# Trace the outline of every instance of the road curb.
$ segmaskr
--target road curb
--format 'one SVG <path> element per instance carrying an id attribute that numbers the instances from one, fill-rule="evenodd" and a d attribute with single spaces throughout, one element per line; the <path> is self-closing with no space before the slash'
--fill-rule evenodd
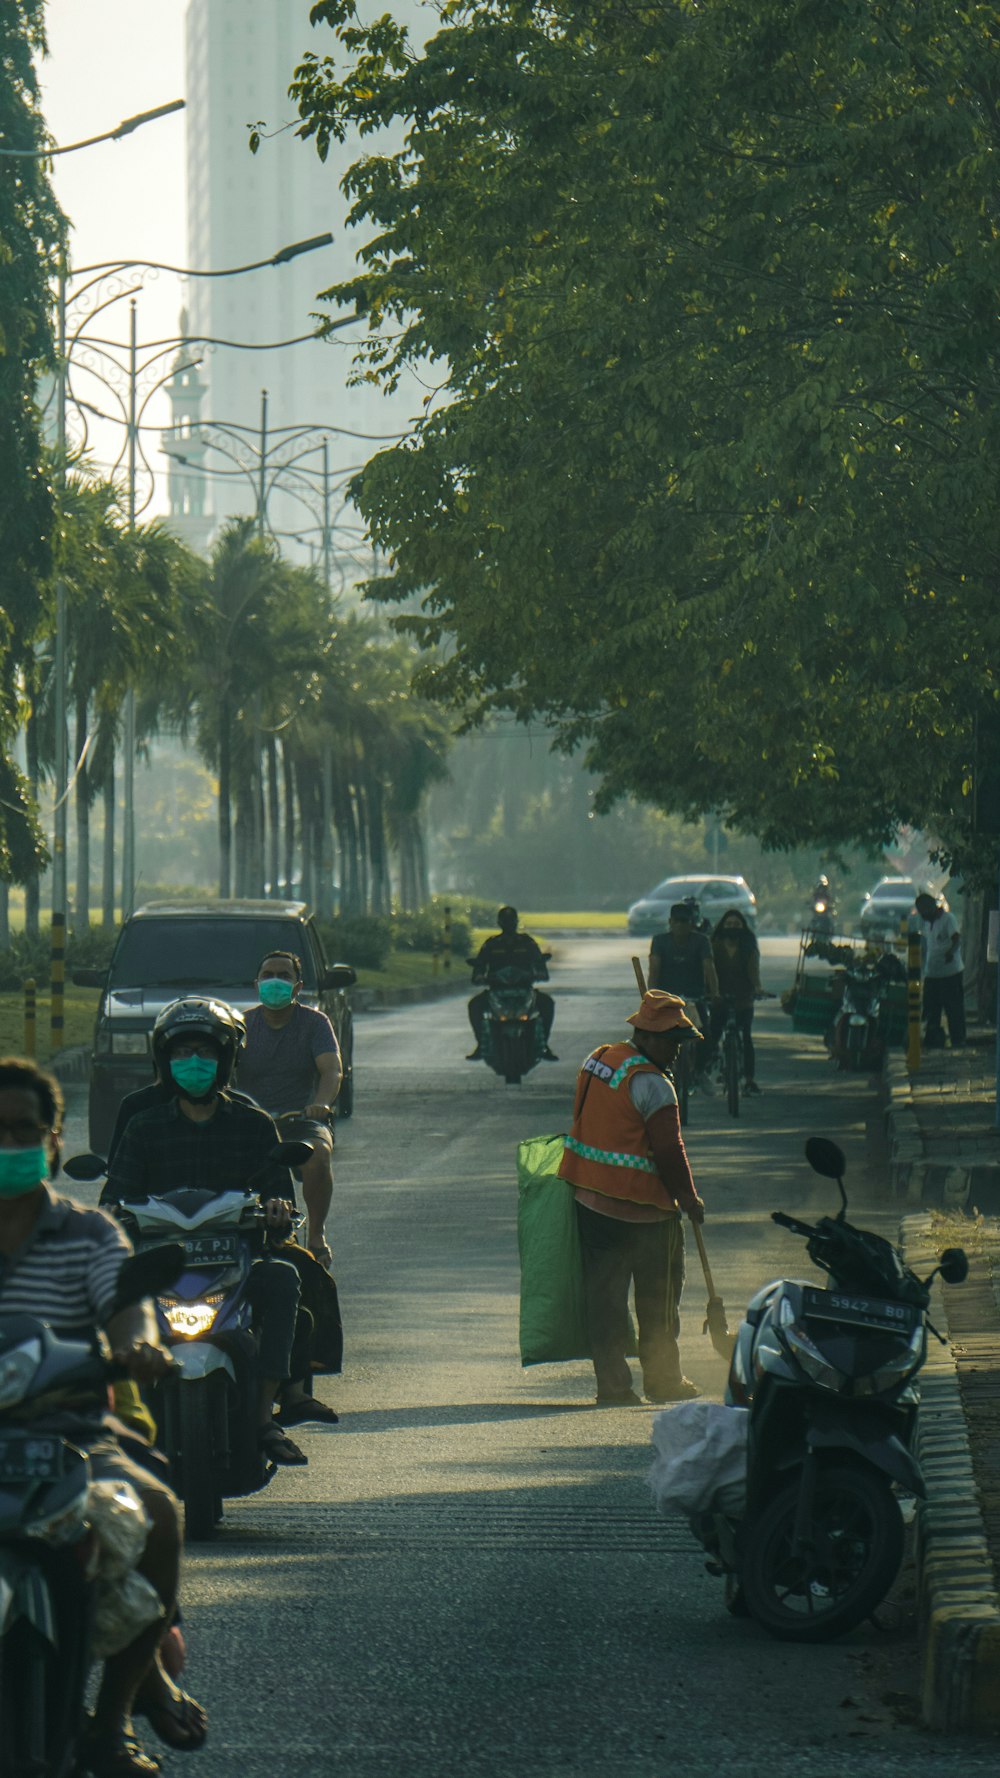
<path id="1" fill-rule="evenodd" d="M 1000 1731 L 1000 1608 L 975 1481 L 966 1425 L 951 1342 L 941 1347 L 931 1335 L 927 1359 L 921 1376 L 921 1404 L 914 1449 L 927 1483 L 927 1499 L 918 1503 L 916 1555 L 922 1678 L 921 1695 L 923 1720 L 931 1729 L 985 1734 Z M 901 1219 L 900 1241 L 905 1263 L 920 1274 L 932 1269 L 938 1258 L 928 1214 L 914 1214 Z M 935 1286 L 931 1317 L 940 1323 L 947 1320 L 940 1285 Z"/>
<path id="2" fill-rule="evenodd" d="M 47 1066 L 60 1082 L 73 1083 L 86 1080 L 89 1076 L 91 1052 L 90 1045 L 84 1044 L 64 1048 L 53 1057 Z"/>
<path id="3" fill-rule="evenodd" d="M 355 1014 L 434 1001 L 469 992 L 469 984 L 457 976 L 449 980 L 432 981 L 421 985 L 407 985 L 394 988 L 360 987 L 350 991 L 351 1006 Z"/>

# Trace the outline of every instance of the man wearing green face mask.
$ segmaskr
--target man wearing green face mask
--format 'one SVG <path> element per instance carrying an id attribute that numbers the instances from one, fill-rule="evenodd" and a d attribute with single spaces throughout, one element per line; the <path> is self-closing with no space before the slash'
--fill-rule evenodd
<path id="1" fill-rule="evenodd" d="M 311 1159 L 300 1171 L 308 1222 L 308 1247 L 326 1269 L 333 1261 L 324 1229 L 332 1196 L 332 1134 L 328 1120 L 341 1085 L 342 1063 L 336 1035 L 326 1014 L 298 1002 L 303 977 L 299 958 L 291 952 L 272 952 L 260 962 L 256 984 L 261 1005 L 251 1009 L 246 1018 L 247 1042 L 239 1063 L 239 1086 L 281 1123 L 282 1137 L 309 1141 L 314 1151 Z"/>

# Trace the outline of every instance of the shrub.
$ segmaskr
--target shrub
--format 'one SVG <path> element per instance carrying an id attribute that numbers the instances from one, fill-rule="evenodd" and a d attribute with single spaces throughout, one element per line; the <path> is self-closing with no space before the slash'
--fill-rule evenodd
<path id="1" fill-rule="evenodd" d="M 357 968 L 380 970 L 384 968 L 391 950 L 393 934 L 391 920 L 381 916 L 336 917 L 331 921 L 319 923 L 319 928 L 329 962 L 346 962 Z"/>
<path id="2" fill-rule="evenodd" d="M 45 925 L 37 938 L 31 938 L 23 932 L 12 933 L 9 947 L 0 951 L 0 991 L 15 991 L 22 988 L 26 980 L 33 978 L 40 993 L 48 993 L 51 967 L 51 927 Z M 94 927 L 78 936 L 72 931 L 68 932 L 66 946 L 66 979 L 69 986 L 71 969 L 78 967 L 108 968 L 117 932 L 108 933 L 102 928 Z"/>

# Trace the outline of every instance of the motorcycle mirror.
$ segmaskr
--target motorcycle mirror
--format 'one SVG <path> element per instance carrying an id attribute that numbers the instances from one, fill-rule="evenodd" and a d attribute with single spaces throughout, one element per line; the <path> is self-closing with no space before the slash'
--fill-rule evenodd
<path id="1" fill-rule="evenodd" d="M 269 1162 L 291 1168 L 296 1168 L 305 1165 L 311 1158 L 314 1152 L 313 1144 L 301 1141 L 280 1142 L 269 1151 L 268 1158 Z"/>
<path id="2" fill-rule="evenodd" d="M 186 1261 L 185 1247 L 180 1243 L 165 1243 L 148 1249 L 125 1260 L 120 1269 L 111 1313 L 116 1314 L 125 1308 L 157 1294 L 175 1282 L 184 1269 Z"/>
<path id="3" fill-rule="evenodd" d="M 836 1220 L 843 1221 L 846 1217 L 848 1203 L 843 1181 L 843 1175 L 846 1169 L 846 1159 L 840 1147 L 829 1139 L 821 1137 L 810 1137 L 805 1144 L 805 1155 L 811 1167 L 819 1174 L 836 1180 L 841 1198 L 841 1207 Z"/>
<path id="4" fill-rule="evenodd" d="M 68 1177 L 81 1182 L 92 1181 L 104 1176 L 107 1171 L 107 1161 L 95 1153 L 88 1152 L 68 1158 L 62 1162 L 62 1171 Z"/>
<path id="5" fill-rule="evenodd" d="M 943 1250 L 937 1267 L 931 1277 L 939 1274 L 945 1283 L 952 1285 L 960 1284 L 967 1280 L 969 1268 L 967 1255 L 962 1248 L 953 1247 Z"/>
<path id="6" fill-rule="evenodd" d="M 805 1143 L 805 1156 L 813 1170 L 823 1176 L 840 1181 L 846 1169 L 846 1159 L 838 1145 L 829 1139 L 821 1137 L 810 1137 Z"/>

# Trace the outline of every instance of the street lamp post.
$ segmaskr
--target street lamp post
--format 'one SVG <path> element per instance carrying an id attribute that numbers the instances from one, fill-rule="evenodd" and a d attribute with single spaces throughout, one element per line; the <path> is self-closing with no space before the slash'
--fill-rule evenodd
<path id="1" fill-rule="evenodd" d="M 61 491 L 65 487 L 66 465 L 67 373 L 74 348 L 91 348 L 120 369 L 113 350 L 115 343 L 87 337 L 88 319 L 81 324 L 71 342 L 67 342 L 67 309 L 111 275 L 147 269 L 169 271 L 179 276 L 211 278 L 237 276 L 271 266 L 279 266 L 333 242 L 332 234 L 327 233 L 285 246 L 269 258 L 234 267 L 212 270 L 180 267 L 146 260 L 122 260 L 97 263 L 70 271 L 62 260 L 57 293 L 58 355 L 56 382 L 57 484 Z M 68 910 L 66 848 L 68 782 L 67 709 L 67 617 L 65 584 L 60 578 L 56 591 L 55 699 L 57 736 L 52 888 L 52 917 L 62 916 L 64 924 Z M 237 344 L 233 342 L 212 342 L 209 336 L 189 336 L 156 343 L 159 349 L 138 365 L 137 310 L 133 289 L 118 291 L 95 307 L 91 318 L 127 295 L 131 297 L 127 368 L 128 401 L 125 410 L 129 532 L 134 533 L 137 514 L 136 487 L 139 422 L 138 380 L 167 349 L 200 343 Z M 130 687 L 124 701 L 124 794 L 122 868 L 122 910 L 129 909 L 135 889 L 135 810 L 134 806 L 135 694 Z M 87 373 L 117 394 L 107 376 L 90 366 Z M 68 291 L 70 277 L 90 280 L 74 293 Z M 146 402 L 168 378 L 162 378 L 146 396 Z M 133 128 L 146 119 L 127 120 Z"/>

